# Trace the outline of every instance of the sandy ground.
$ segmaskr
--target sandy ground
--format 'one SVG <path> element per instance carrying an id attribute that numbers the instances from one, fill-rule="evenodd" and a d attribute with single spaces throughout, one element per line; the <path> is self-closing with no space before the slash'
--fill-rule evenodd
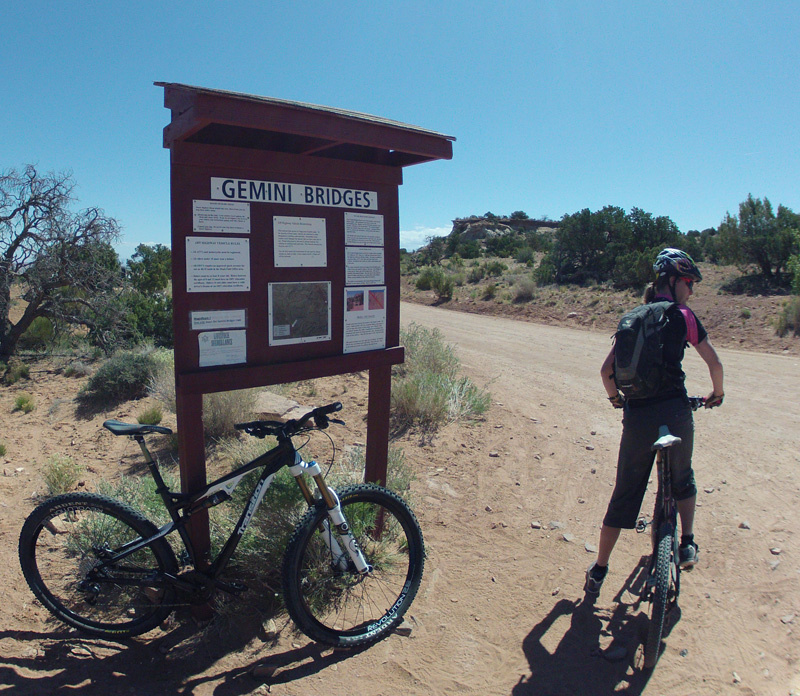
<path id="1" fill-rule="evenodd" d="M 84 638 L 51 621 L 26 588 L 15 557 L 18 532 L 42 485 L 38 467 L 55 451 L 81 457 L 89 467 L 84 487 L 130 469 L 138 458 L 135 445 L 101 431 L 105 417 L 133 418 L 143 407 L 133 403 L 89 420 L 76 420 L 72 398 L 80 382 L 45 373 L 0 392 L 0 440 L 8 446 L 0 482 L 0 691 L 16 694 L 282 694 L 507 694 L 518 696 L 569 694 L 800 694 L 800 524 L 797 520 L 800 360 L 797 356 L 721 350 L 726 370 L 726 404 L 720 409 L 697 413 L 695 466 L 700 492 L 696 531 L 701 550 L 701 564 L 683 577 L 680 612 L 666 638 L 666 648 L 654 672 L 642 670 L 640 638 L 646 627 L 646 607 L 637 605 L 638 565 L 649 550 L 647 535 L 624 534 L 612 560 L 611 573 L 596 601 L 587 601 L 581 588 L 613 481 L 620 428 L 619 414 L 606 403 L 597 373 L 609 344 L 609 335 L 403 304 L 401 320 L 438 327 L 457 348 L 467 375 L 492 391 L 494 405 L 484 422 L 448 426 L 427 444 L 411 433 L 400 443 L 417 475 L 412 492 L 429 551 L 422 588 L 408 616 L 411 636 L 394 636 L 359 654 L 321 650 L 280 620 L 281 636 L 273 643 L 244 628 L 221 641 L 198 641 L 198 627 L 186 620 L 123 644 Z M 362 440 L 366 379 L 356 375 L 320 381 L 309 406 L 334 398 L 343 401 L 349 429 L 331 433 L 344 445 Z M 703 363 L 693 354 L 686 361 L 690 392 L 707 393 L 709 383 Z M 39 407 L 28 415 L 11 412 L 14 397 L 23 390 L 34 394 Z M 275 670 L 270 678 L 252 676 L 253 668 L 266 665 Z"/>

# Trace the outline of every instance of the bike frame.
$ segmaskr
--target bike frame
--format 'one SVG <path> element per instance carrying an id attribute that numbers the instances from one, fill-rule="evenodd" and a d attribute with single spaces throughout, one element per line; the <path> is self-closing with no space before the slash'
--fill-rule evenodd
<path id="1" fill-rule="evenodd" d="M 160 528 L 156 534 L 124 545 L 102 561 L 94 570 L 95 577 L 106 566 L 124 559 L 157 540 L 177 531 L 188 553 L 192 566 L 197 568 L 197 556 L 186 527 L 193 515 L 225 502 L 246 475 L 259 468 L 263 470 L 229 538 L 210 566 L 200 572 L 214 582 L 221 575 L 230 560 L 278 471 L 286 465 L 294 477 L 309 508 L 316 503 L 314 495 L 302 475 L 309 474 L 314 480 L 328 510 L 329 520 L 324 520 L 320 530 L 336 564 L 343 570 L 347 567 L 348 555 L 359 573 L 368 573 L 371 569 L 365 559 L 342 514 L 337 496 L 326 484 L 319 465 L 314 461 L 305 463 L 289 437 L 279 437 L 278 445 L 250 462 L 210 483 L 201 490 L 191 494 L 181 494 L 169 490 L 141 434 L 130 436 L 139 444 L 156 485 L 156 490 L 164 503 L 171 520 Z M 344 553 L 331 532 L 329 521 L 348 539 Z M 188 590 L 192 585 L 172 576 L 164 575 L 167 582 L 179 586 L 186 585 Z"/>

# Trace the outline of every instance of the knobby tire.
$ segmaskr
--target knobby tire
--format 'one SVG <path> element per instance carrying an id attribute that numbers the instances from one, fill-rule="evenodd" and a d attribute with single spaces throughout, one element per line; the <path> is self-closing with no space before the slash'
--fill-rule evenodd
<path id="1" fill-rule="evenodd" d="M 69 625 L 96 636 L 115 639 L 139 635 L 156 627 L 171 613 L 175 600 L 175 588 L 159 580 L 160 573 L 177 573 L 177 562 L 168 542 L 160 539 L 115 564 L 111 564 L 101 571 L 101 578 L 87 579 L 89 572 L 102 563 L 101 559 L 128 542 L 155 534 L 157 528 L 139 513 L 126 505 L 101 495 L 89 493 L 72 493 L 54 497 L 36 508 L 26 520 L 20 535 L 19 554 L 23 574 L 33 593 L 52 614 Z"/>
<path id="2" fill-rule="evenodd" d="M 419 523 L 408 505 L 396 493 L 372 484 L 358 484 L 338 491 L 342 511 L 372 570 L 362 576 L 347 556 L 347 569 L 339 569 L 323 538 L 322 522 L 328 518 L 325 505 L 321 502 L 309 510 L 299 524 L 288 544 L 283 565 L 284 600 L 288 611 L 298 628 L 315 641 L 336 647 L 363 647 L 374 643 L 389 635 L 400 622 L 417 593 L 423 573 L 425 550 Z M 332 528 L 340 547 L 344 551 L 345 543 Z"/>
<path id="3" fill-rule="evenodd" d="M 658 543 L 656 549 L 656 559 L 654 573 L 655 584 L 651 596 L 651 613 L 646 642 L 644 648 L 644 666 L 649 669 L 653 668 L 658 660 L 667 610 L 672 569 L 673 539 L 672 531 L 667 524 L 660 527 Z"/>

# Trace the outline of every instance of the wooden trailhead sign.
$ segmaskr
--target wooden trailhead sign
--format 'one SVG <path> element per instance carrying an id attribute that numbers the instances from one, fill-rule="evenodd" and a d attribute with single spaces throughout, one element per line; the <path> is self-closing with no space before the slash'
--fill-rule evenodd
<path id="1" fill-rule="evenodd" d="M 398 192 L 404 166 L 452 157 L 452 137 L 382 118 L 339 109 L 159 81 L 172 120 L 164 129 L 164 147 L 170 149 L 172 278 L 178 442 L 183 492 L 193 492 L 206 485 L 202 395 L 368 370 L 369 377 L 365 479 L 385 482 L 388 449 L 391 366 L 403 362 L 403 349 L 399 344 L 400 281 Z M 192 521 L 191 534 L 199 556 L 209 550 L 208 518 L 198 514 Z"/>

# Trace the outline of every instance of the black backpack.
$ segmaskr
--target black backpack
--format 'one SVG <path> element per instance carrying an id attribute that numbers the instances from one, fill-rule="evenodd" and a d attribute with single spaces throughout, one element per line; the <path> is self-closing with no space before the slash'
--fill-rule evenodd
<path id="1" fill-rule="evenodd" d="M 675 303 L 667 301 L 661 301 L 639 306 L 627 313 L 620 319 L 615 337 L 614 360 L 614 378 L 618 389 L 628 399 L 645 399 L 656 395 L 665 382 L 666 374 L 663 362 L 663 347 L 662 332 L 667 323 L 667 312 Z"/>

